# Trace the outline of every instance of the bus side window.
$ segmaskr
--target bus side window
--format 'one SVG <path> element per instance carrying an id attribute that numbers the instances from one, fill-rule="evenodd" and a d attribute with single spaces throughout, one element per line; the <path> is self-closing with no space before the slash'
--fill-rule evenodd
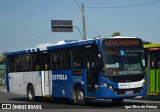
<path id="1" fill-rule="evenodd" d="M 60 56 L 61 52 L 59 51 L 52 51 L 52 69 L 61 69 L 60 66 Z"/>
<path id="2" fill-rule="evenodd" d="M 31 66 L 32 71 L 36 71 L 40 70 L 40 59 L 39 54 L 32 54 L 32 64 L 31 62 L 32 68 Z"/>
<path id="3" fill-rule="evenodd" d="M 9 57 L 8 60 L 9 68 L 9 72 L 15 72 L 15 57 L 13 56 L 14 57 Z"/>
<path id="4" fill-rule="evenodd" d="M 16 72 L 22 72 L 23 70 L 23 55 L 17 55 L 16 58 L 15 63 L 16 61 Z"/>
<path id="5" fill-rule="evenodd" d="M 50 52 L 46 51 L 45 51 L 41 53 L 41 60 L 40 58 L 41 62 L 41 70 L 50 70 Z"/>
<path id="6" fill-rule="evenodd" d="M 72 62 L 71 60 L 72 66 L 71 64 L 72 68 L 81 68 L 82 66 L 82 49 L 80 48 L 73 48 L 71 52 L 71 58 Z"/>
<path id="7" fill-rule="evenodd" d="M 30 71 L 31 69 L 31 58 L 30 54 L 25 54 L 24 57 L 24 71 Z"/>
<path id="8" fill-rule="evenodd" d="M 64 49 L 63 51 L 62 49 L 61 58 L 61 68 L 64 69 L 69 69 L 70 67 L 70 50 L 68 50 Z"/>

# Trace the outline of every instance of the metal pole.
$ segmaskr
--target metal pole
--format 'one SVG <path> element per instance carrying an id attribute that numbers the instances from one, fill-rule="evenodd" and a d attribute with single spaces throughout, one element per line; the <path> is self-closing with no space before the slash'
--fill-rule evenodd
<path id="1" fill-rule="evenodd" d="M 82 17 L 83 29 L 83 39 L 86 40 L 86 32 L 85 19 L 84 8 L 84 4 L 82 2 L 82 11 L 81 9 L 82 13 Z"/>
<path id="2" fill-rule="evenodd" d="M 77 28 L 79 32 L 82 39 L 83 39 L 82 34 L 80 30 L 77 26 L 72 26 L 76 28 Z"/>

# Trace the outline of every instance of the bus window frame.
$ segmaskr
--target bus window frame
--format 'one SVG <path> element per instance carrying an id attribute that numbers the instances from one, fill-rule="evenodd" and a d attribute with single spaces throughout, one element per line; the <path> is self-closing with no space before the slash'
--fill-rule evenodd
<path id="1" fill-rule="evenodd" d="M 82 69 L 84 67 L 84 64 L 83 61 L 84 61 L 83 46 L 73 47 L 73 48 L 71 48 L 71 69 Z M 77 55 L 78 54 L 78 49 L 80 49 L 80 52 L 79 53 L 81 57 L 80 57 L 79 61 L 80 60 L 79 62 L 76 61 L 78 60 Z M 73 50 L 76 50 L 74 52 L 76 54 L 76 56 L 73 54 Z M 75 57 L 72 56 L 75 56 Z M 72 58 L 75 58 L 75 59 Z M 76 57 L 76 58 L 75 57 Z M 76 60 L 75 60 L 76 59 Z"/>
<path id="2" fill-rule="evenodd" d="M 23 70 L 24 72 L 31 71 L 31 69 L 32 63 L 31 65 L 32 61 L 32 54 L 25 54 L 23 56 Z M 30 66 L 28 70 L 25 70 L 26 63 L 25 65 L 26 62 L 25 61 L 25 56 L 26 56 L 29 55 L 30 58 L 29 65 Z"/>
<path id="3" fill-rule="evenodd" d="M 23 54 L 17 55 L 15 56 L 15 72 L 24 72 L 24 59 L 23 59 Z M 21 56 L 22 60 L 20 62 L 17 62 L 18 60 L 17 60 L 17 57 L 20 57 Z M 17 63 L 18 63 L 19 65 L 21 65 L 20 67 L 23 69 L 20 69 L 19 68 L 17 69 L 18 66 L 17 66 Z M 21 64 L 19 64 L 19 63 L 21 63 Z M 22 65 L 21 65 L 22 64 Z"/>
<path id="4" fill-rule="evenodd" d="M 41 65 L 40 62 L 41 63 L 40 59 L 41 61 L 40 56 L 40 52 L 36 53 L 32 53 L 31 56 L 31 71 L 40 71 L 41 69 Z M 37 61 L 33 62 L 33 58 L 34 54 L 36 56 L 36 60 Z M 39 59 L 39 62 L 37 60 L 37 55 Z M 35 65 L 32 64 L 35 63 Z M 38 63 L 37 64 L 37 62 L 38 62 Z"/>
<path id="5" fill-rule="evenodd" d="M 61 56 L 60 56 L 61 59 L 60 59 L 60 62 L 61 62 L 61 68 L 62 70 L 66 70 L 71 68 L 71 49 L 70 48 L 67 49 L 67 48 L 61 49 Z M 66 55 L 66 60 L 65 60 L 67 62 L 63 63 L 64 62 L 64 57 L 65 57 L 64 54 Z M 63 64 L 67 64 L 65 66 L 63 66 Z M 65 66 L 67 66 L 66 68 Z M 65 53 L 63 54 L 63 53 Z M 68 54 L 67 53 L 68 53 Z"/>
<path id="6" fill-rule="evenodd" d="M 61 49 L 55 49 L 57 50 L 52 50 L 51 53 L 51 69 L 54 70 L 61 70 Z M 56 59 L 54 58 L 58 57 L 58 59 Z M 54 55 L 54 56 L 53 57 L 53 55 Z M 53 61 L 54 60 L 54 63 Z M 56 61 L 55 62 L 55 60 L 56 60 Z"/>
<path id="7" fill-rule="evenodd" d="M 16 69 L 15 64 L 15 56 L 8 56 L 7 61 L 8 59 L 8 72 L 11 73 L 16 72 L 16 71 L 15 67 Z M 10 58 L 14 59 L 14 64 L 13 62 L 14 66 L 13 64 L 14 67 L 12 71 L 10 67 L 11 67 L 10 60 Z"/>
<path id="8" fill-rule="evenodd" d="M 39 53 L 40 55 L 40 70 L 51 70 L 51 62 L 50 64 L 51 58 L 51 52 L 49 51 L 43 51 Z M 46 55 L 47 59 L 47 62 L 44 62 L 44 58 Z"/>

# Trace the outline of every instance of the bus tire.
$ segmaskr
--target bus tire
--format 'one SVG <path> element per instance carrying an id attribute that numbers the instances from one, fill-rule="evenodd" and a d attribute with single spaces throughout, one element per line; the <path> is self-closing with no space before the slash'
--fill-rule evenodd
<path id="1" fill-rule="evenodd" d="M 75 99 L 76 97 L 75 102 L 76 103 L 80 105 L 85 105 L 87 103 L 87 99 L 86 101 L 85 96 L 83 90 L 81 88 L 77 88 L 75 91 Z"/>
<path id="2" fill-rule="evenodd" d="M 112 102 L 116 104 L 121 104 L 123 101 L 123 99 L 112 99 Z"/>
<path id="3" fill-rule="evenodd" d="M 29 85 L 27 89 L 27 93 L 28 99 L 30 102 L 34 102 L 36 97 L 35 98 L 35 93 L 34 89 L 32 85 Z"/>

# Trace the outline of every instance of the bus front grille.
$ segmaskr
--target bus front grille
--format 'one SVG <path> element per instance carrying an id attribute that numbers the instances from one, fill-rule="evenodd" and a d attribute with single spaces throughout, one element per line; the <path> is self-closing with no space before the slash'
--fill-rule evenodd
<path id="1" fill-rule="evenodd" d="M 117 89 L 115 91 L 117 95 L 124 95 L 124 94 L 138 94 L 138 93 L 141 93 L 142 88 L 134 88 L 134 89 Z M 131 91 L 131 92 L 128 92 L 128 91 Z M 128 92 L 128 93 L 127 92 Z"/>

